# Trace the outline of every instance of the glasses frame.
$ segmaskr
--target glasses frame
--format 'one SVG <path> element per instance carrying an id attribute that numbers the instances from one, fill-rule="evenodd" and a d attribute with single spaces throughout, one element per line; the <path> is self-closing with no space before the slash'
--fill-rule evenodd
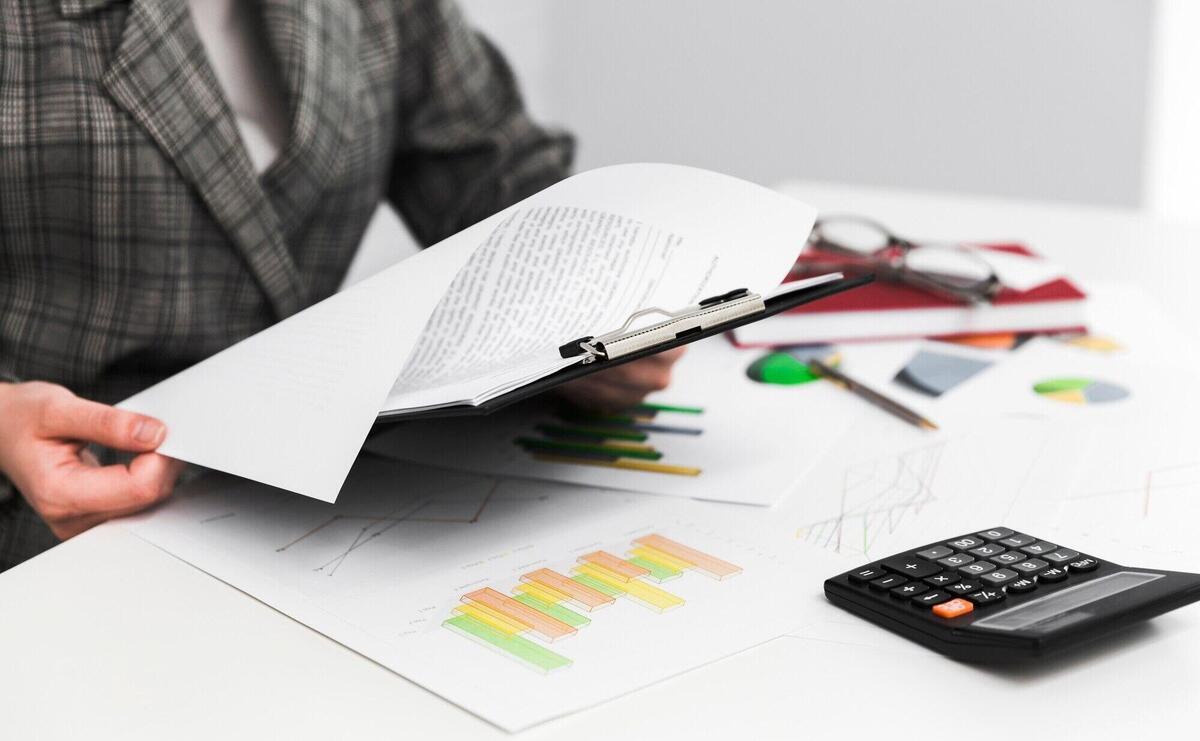
<path id="1" fill-rule="evenodd" d="M 968 247 L 960 244 L 919 243 L 900 237 L 879 222 L 866 217 L 851 215 L 834 215 L 816 220 L 805 246 L 827 254 L 844 256 L 847 260 L 823 262 L 806 261 L 802 267 L 847 271 L 871 269 L 882 279 L 908 284 L 939 296 L 966 303 L 990 302 L 1002 288 L 999 278 L 991 266 Z M 976 262 L 986 271 L 987 277 L 975 283 L 967 285 L 937 279 L 937 275 L 912 268 L 907 259 L 910 252 L 918 248 L 954 250 Z M 867 252 L 848 247 L 826 237 L 823 227 L 834 222 L 849 222 L 868 227 L 878 232 L 884 239 L 883 246 Z"/>

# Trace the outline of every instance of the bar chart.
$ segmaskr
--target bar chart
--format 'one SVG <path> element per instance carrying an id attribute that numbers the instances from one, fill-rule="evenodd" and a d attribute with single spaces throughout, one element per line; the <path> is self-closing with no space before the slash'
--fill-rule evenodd
<path id="1" fill-rule="evenodd" d="M 705 411 L 699 407 L 648 403 L 615 415 L 593 415 L 565 412 L 552 419 L 536 423 L 531 430 L 515 438 L 513 442 L 533 459 L 540 462 L 604 467 L 649 473 L 682 476 L 700 476 L 702 469 L 692 465 L 682 465 L 663 460 L 665 454 L 653 445 L 653 436 L 700 436 L 704 431 L 694 421 Z"/>
<path id="2" fill-rule="evenodd" d="M 661 586 L 690 572 L 720 581 L 739 575 L 744 569 L 734 564 L 656 533 L 635 538 L 627 544 L 623 557 L 602 549 L 581 554 L 565 569 L 537 568 L 522 574 L 510 585 L 508 594 L 489 586 L 464 593 L 441 626 L 537 672 L 547 674 L 568 668 L 574 662 L 558 647 L 593 627 L 595 612 L 626 602 L 659 614 L 685 606 L 685 599 Z"/>

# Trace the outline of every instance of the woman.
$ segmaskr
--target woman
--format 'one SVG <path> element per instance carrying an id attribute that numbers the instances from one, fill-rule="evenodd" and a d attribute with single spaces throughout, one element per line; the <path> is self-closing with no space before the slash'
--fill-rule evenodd
<path id="1" fill-rule="evenodd" d="M 162 422 L 107 406 L 331 294 L 341 281 L 378 202 L 387 198 L 422 244 L 432 244 L 566 176 L 573 149 L 569 138 L 537 127 L 526 114 L 510 70 L 493 46 L 470 30 L 449 0 L 0 0 L 0 570 L 107 519 L 142 509 L 168 496 L 182 465 L 153 452 L 167 434 Z M 631 404 L 668 381 L 674 354 L 623 366 L 564 390 L 577 403 L 610 408 Z M 127 464 L 102 465 L 88 445 L 134 454 Z"/>

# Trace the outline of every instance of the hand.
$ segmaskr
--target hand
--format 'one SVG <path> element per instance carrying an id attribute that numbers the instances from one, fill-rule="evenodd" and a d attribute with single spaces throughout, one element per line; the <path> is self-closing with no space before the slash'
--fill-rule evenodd
<path id="1" fill-rule="evenodd" d="M 562 385 L 558 390 L 559 395 L 577 407 L 600 412 L 615 412 L 635 406 L 641 402 L 649 392 L 666 389 L 670 383 L 672 366 L 682 357 L 685 347 L 663 352 L 578 379 Z"/>
<path id="2" fill-rule="evenodd" d="M 153 452 L 166 437 L 166 425 L 152 418 L 79 398 L 61 386 L 39 382 L 15 384 L 0 383 L 0 467 L 56 536 L 65 540 L 108 519 L 136 512 L 168 496 L 184 464 Z M 84 448 L 92 442 L 119 450 L 140 453 L 128 464 L 101 466 L 94 454 Z"/>

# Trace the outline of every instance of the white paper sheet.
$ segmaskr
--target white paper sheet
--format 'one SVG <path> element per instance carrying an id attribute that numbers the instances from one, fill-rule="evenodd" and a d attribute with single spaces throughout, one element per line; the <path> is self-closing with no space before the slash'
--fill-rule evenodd
<path id="1" fill-rule="evenodd" d="M 977 249 L 977 253 L 992 269 L 1003 286 L 1021 292 L 1027 291 L 1066 276 L 1062 267 L 1041 257 L 1024 255 L 992 249 Z"/>
<path id="2" fill-rule="evenodd" d="M 353 470 L 340 503 L 329 507 L 246 481 L 215 474 L 186 488 L 171 504 L 130 524 L 136 533 L 207 572 L 507 730 L 515 730 L 607 700 L 780 636 L 799 624 L 795 609 L 812 585 L 797 577 L 796 570 L 761 544 L 733 537 L 710 511 L 697 503 L 641 497 L 572 486 L 464 475 L 365 457 Z M 637 537 L 656 532 L 741 567 L 742 572 L 718 580 L 693 569 L 661 583 L 643 577 L 637 580 L 685 600 L 662 613 L 624 597 L 593 611 L 562 603 L 591 622 L 552 642 L 525 634 L 535 644 L 570 660 L 572 664 L 547 673 L 445 627 L 466 594 L 485 587 L 516 597 L 521 575 L 545 568 L 571 575 L 581 556 L 601 549 L 623 559 Z"/>
<path id="3" fill-rule="evenodd" d="M 1013 415 L 1017 414 L 1071 423 L 1099 422 L 1141 418 L 1151 410 L 1164 411 L 1174 407 L 1187 408 L 1200 397 L 1200 392 L 1195 387 L 1193 370 L 1170 359 L 1157 363 L 1144 362 L 1134 355 L 1102 353 L 1076 347 L 1046 338 L 1033 338 L 994 369 L 963 385 L 956 393 L 956 402 L 964 408 Z M 1034 390 L 1037 385 L 1062 379 L 1076 379 L 1123 393 L 1123 398 L 1079 404 L 1066 402 Z"/>
<path id="4" fill-rule="evenodd" d="M 478 246 L 519 208 L 565 206 L 590 208 L 652 225 L 661 232 L 678 235 L 710 269 L 701 285 L 769 289 L 785 274 L 815 215 L 810 207 L 764 188 L 710 172 L 680 166 L 641 164 L 601 168 L 565 180 L 397 265 L 330 298 L 122 402 L 123 407 L 162 418 L 170 429 L 162 453 L 327 501 L 333 501 L 369 429 L 437 303 Z M 677 257 L 671 264 L 690 277 L 696 262 Z M 545 337 L 549 350 L 571 338 Z M 437 399 L 423 399 L 419 407 L 433 404 Z M 563 301 L 567 294 L 550 292 Z"/>
<path id="5" fill-rule="evenodd" d="M 175 458 L 217 469 L 326 501 L 334 501 L 404 357 L 441 292 L 470 251 L 466 240 L 426 251 L 253 336 L 122 402 L 119 406 L 163 419 L 170 431 L 159 451 Z"/>

